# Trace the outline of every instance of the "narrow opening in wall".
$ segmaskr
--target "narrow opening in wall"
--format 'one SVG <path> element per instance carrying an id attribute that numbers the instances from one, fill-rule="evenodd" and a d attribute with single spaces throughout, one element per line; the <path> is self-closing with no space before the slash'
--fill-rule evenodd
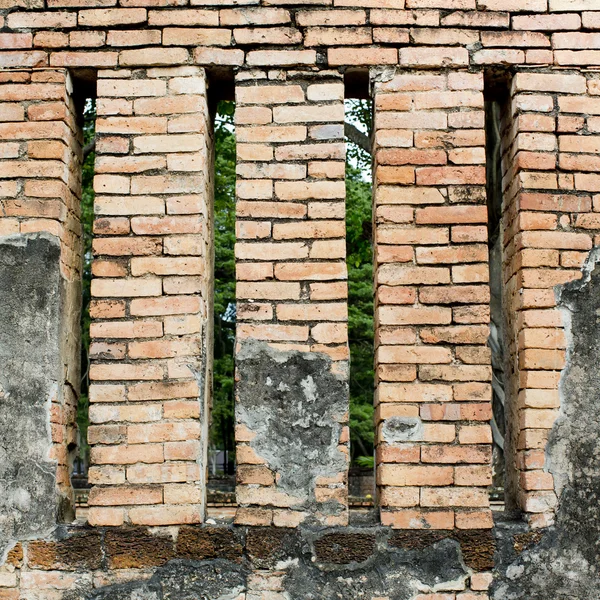
<path id="1" fill-rule="evenodd" d="M 486 78 L 485 95 L 486 167 L 488 218 L 488 234 L 490 281 L 490 334 L 488 342 L 491 349 L 492 371 L 492 417 L 491 424 L 493 439 L 492 470 L 492 485 L 490 489 L 490 500 L 494 510 L 504 510 L 505 496 L 506 464 L 504 450 L 508 412 L 506 408 L 506 363 L 508 355 L 507 349 L 503 291 L 503 242 L 504 238 L 502 229 L 503 193 L 503 173 L 502 164 L 505 111 L 508 105 L 506 77 L 490 76 Z"/>
<path id="2" fill-rule="evenodd" d="M 235 106 L 232 100 L 220 100 L 215 103 L 214 132 L 214 284 L 213 390 L 209 436 L 207 509 L 208 517 L 221 519 L 233 517 L 235 509 L 235 461 L 234 411 L 235 407 L 234 390 L 234 361 L 236 314 L 235 273 L 235 258 L 234 254 L 236 214 L 235 197 L 236 169 L 236 147 L 234 118 Z"/>
<path id="3" fill-rule="evenodd" d="M 75 497 L 76 514 L 78 518 L 85 517 L 85 510 L 89 485 L 87 479 L 90 451 L 87 435 L 89 423 L 89 372 L 91 348 L 90 343 L 90 291 L 92 275 L 92 251 L 94 208 L 94 190 L 93 185 L 95 154 L 96 99 L 92 97 L 85 97 L 77 102 L 82 106 L 80 119 L 83 135 L 83 146 L 81 180 L 81 203 L 80 207 L 82 266 L 80 330 L 81 336 L 80 358 L 81 362 L 80 389 L 76 415 L 77 429 L 77 449 L 74 459 L 71 479 Z"/>
<path id="4" fill-rule="evenodd" d="M 375 462 L 374 455 L 375 435 L 374 412 L 374 327 L 372 222 L 372 160 L 371 153 L 372 103 L 368 96 L 368 77 L 362 77 L 358 73 L 346 77 L 345 132 L 347 145 L 346 164 L 346 239 L 348 278 L 348 297 L 350 365 L 350 444 L 351 460 L 349 476 L 350 508 L 355 511 L 365 511 L 373 507 L 375 492 L 374 472 Z"/>

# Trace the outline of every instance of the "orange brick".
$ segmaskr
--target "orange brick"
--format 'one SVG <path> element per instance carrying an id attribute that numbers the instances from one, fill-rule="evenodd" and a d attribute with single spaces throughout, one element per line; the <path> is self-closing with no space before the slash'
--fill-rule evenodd
<path id="1" fill-rule="evenodd" d="M 113 486 L 109 488 L 101 488 L 96 486 L 90 492 L 88 501 L 90 505 L 110 506 L 121 505 L 157 504 L 162 502 L 163 496 L 162 489 L 158 487 Z"/>
<path id="2" fill-rule="evenodd" d="M 453 207 L 435 207 L 418 209 L 416 215 L 416 222 L 419 224 L 446 224 L 469 223 L 487 223 L 487 208 L 480 206 L 455 206 Z M 473 184 L 479 182 L 469 182 Z M 440 183 L 439 179 L 436 183 Z"/>
<path id="3" fill-rule="evenodd" d="M 449 363 L 453 360 L 450 352 L 447 348 L 420 346 L 380 346 L 376 352 L 376 360 L 380 363 L 410 363 L 419 364 L 426 363 L 430 364 L 443 363 Z"/>
<path id="4" fill-rule="evenodd" d="M 418 463 L 420 459 L 418 454 L 420 454 L 418 446 L 412 446 L 408 444 L 399 445 L 379 444 L 376 451 L 377 463 L 378 465 L 382 463 Z"/>
<path id="5" fill-rule="evenodd" d="M 439 445 L 423 446 L 421 452 L 422 453 L 421 460 L 425 463 L 469 463 L 473 464 L 478 463 L 488 463 L 491 459 L 491 446 L 468 446 L 464 447 L 458 446 Z"/>
<path id="6" fill-rule="evenodd" d="M 455 524 L 457 529 L 466 529 L 470 530 L 477 529 L 491 529 L 494 525 L 491 510 L 485 510 L 483 511 L 457 511 L 455 515 Z M 486 600 L 485 594 L 480 600 Z"/>
<path id="7" fill-rule="evenodd" d="M 131 508 L 128 513 L 132 524 L 140 525 L 155 526 L 176 525 L 183 524 L 200 523 L 202 519 L 197 506 L 165 506 L 152 506 Z"/>
<path id="8" fill-rule="evenodd" d="M 424 507 L 446 507 L 450 506 L 465 507 L 489 507 L 489 495 L 487 489 L 483 488 L 465 487 L 450 487 L 441 489 L 431 488 L 421 488 L 421 496 L 420 505 Z"/>
<path id="9" fill-rule="evenodd" d="M 377 470 L 377 479 L 379 485 L 403 486 L 421 486 L 425 485 L 436 486 L 444 486 L 453 484 L 453 470 L 449 467 L 440 467 L 426 466 L 381 464 Z"/>
<path id="10" fill-rule="evenodd" d="M 419 488 L 406 488 L 384 487 L 380 493 L 380 505 L 384 507 L 409 507 L 418 506 L 419 502 Z"/>
<path id="11" fill-rule="evenodd" d="M 414 304 L 417 298 L 417 293 L 416 288 L 403 286 L 399 287 L 379 286 L 376 293 L 376 299 L 379 304 Z"/>
<path id="12" fill-rule="evenodd" d="M 452 529 L 454 526 L 454 513 L 451 511 L 422 511 L 406 509 L 405 510 L 387 511 L 382 511 L 381 516 L 382 525 L 402 529 Z"/>
<path id="13" fill-rule="evenodd" d="M 409 307 L 383 306 L 376 309 L 380 324 L 389 325 L 401 324 L 405 325 L 416 324 L 429 324 L 433 325 L 438 324 L 448 324 L 451 320 L 451 313 L 450 309 L 444 308 L 418 307 Z"/>
<path id="14" fill-rule="evenodd" d="M 91 455 L 92 463 L 97 464 L 134 464 L 138 462 L 147 463 L 161 463 L 164 461 L 163 448 L 160 444 L 133 445 L 132 446 L 120 445 L 101 447 L 103 446 L 96 446 L 91 449 Z"/>
<path id="15" fill-rule="evenodd" d="M 327 54 L 328 61 L 331 66 L 344 65 L 373 65 L 396 64 L 398 61 L 398 54 L 397 50 L 390 48 L 367 48 L 355 49 L 351 47 L 329 48 Z"/>
<path id="16" fill-rule="evenodd" d="M 470 426 L 461 426 L 459 429 L 458 439 L 461 444 L 492 444 L 492 436 L 490 427 L 486 425 L 472 425 Z"/>
<path id="17" fill-rule="evenodd" d="M 455 467 L 454 477 L 455 485 L 460 486 L 488 486 L 492 484 L 492 476 L 491 467 L 487 466 L 459 466 Z"/>

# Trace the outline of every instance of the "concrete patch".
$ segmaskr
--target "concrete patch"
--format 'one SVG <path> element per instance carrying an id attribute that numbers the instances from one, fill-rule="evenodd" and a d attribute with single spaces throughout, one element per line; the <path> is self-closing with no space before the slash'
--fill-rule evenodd
<path id="1" fill-rule="evenodd" d="M 0 491 L 0 557 L 13 541 L 43 536 L 55 526 L 59 509 L 59 500 L 56 489 L 56 463 L 49 458 L 51 447 L 50 422 L 50 407 L 52 399 L 61 394 L 63 366 L 61 362 L 60 333 L 61 320 L 60 309 L 62 286 L 60 272 L 60 246 L 58 238 L 47 234 L 0 237 L 0 367 Z"/>

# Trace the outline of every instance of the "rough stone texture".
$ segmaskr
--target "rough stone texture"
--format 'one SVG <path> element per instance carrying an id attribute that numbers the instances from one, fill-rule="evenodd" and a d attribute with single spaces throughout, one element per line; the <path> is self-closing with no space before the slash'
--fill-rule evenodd
<path id="1" fill-rule="evenodd" d="M 240 542 L 236 537 L 235 532 L 228 528 L 224 527 L 205 528 L 189 527 L 184 527 L 180 529 L 177 539 L 176 548 L 177 557 L 193 560 L 205 560 L 218 558 L 222 558 L 238 562 L 242 554 L 242 546 Z"/>
<path id="2" fill-rule="evenodd" d="M 121 569 L 160 566 L 166 563 L 175 557 L 173 541 L 171 535 L 153 536 L 144 528 L 136 528 L 113 529 L 106 532 L 105 541 L 109 564 L 110 568 Z"/>
<path id="3" fill-rule="evenodd" d="M 201 598 L 216 600 L 238 600 L 243 597 L 243 592 L 245 588 L 246 574 L 243 568 L 222 558 L 209 562 L 176 561 L 158 569 L 148 581 L 133 582 L 122 585 L 113 585 L 88 594 L 83 597 L 87 600 L 137 600 L 142 598 L 146 600 L 195 600 Z M 81 596 L 72 596 L 74 600 Z M 67 593 L 65 600 L 70 597 Z"/>
<path id="4" fill-rule="evenodd" d="M 600 495 L 600 424 L 597 408 L 600 398 L 600 387 L 596 371 L 590 368 L 600 354 L 599 318 L 600 310 L 600 269 L 598 265 L 599 255 L 596 249 L 585 264 L 583 279 L 566 285 L 558 292 L 559 304 L 566 318 L 569 347 L 566 366 L 561 381 L 561 410 L 551 432 L 547 450 L 549 468 L 554 476 L 556 491 L 559 498 L 555 525 L 548 529 L 540 539 L 527 540 L 524 533 L 516 538 L 521 555 L 498 571 L 501 575 L 493 584 L 491 597 L 497 600 L 541 600 L 550 597 L 570 599 L 593 598 L 597 593 L 600 576 L 598 541 L 600 536 L 598 499 Z M 503 558 L 510 556 L 508 552 L 503 552 Z"/>
<path id="5" fill-rule="evenodd" d="M 80 371 L 81 242 L 79 225 L 81 137 L 69 74 L 60 68 L 40 71 L 20 70 L 1 72 L 0 78 L 0 227 L 2 280 L 0 294 L 0 494 L 0 556 L 5 551 L 8 540 L 29 539 L 50 531 L 56 523 L 72 519 L 70 474 L 76 445 L 75 417 L 79 391 Z"/>
<path id="6" fill-rule="evenodd" d="M 491 530 L 474 530 L 447 532 L 439 531 L 394 531 L 390 539 L 390 545 L 406 549 L 421 550 L 443 539 L 455 539 L 460 544 L 465 565 L 471 569 L 478 571 L 492 570 L 494 563 L 494 556 L 496 549 L 496 543 Z"/>
<path id="7" fill-rule="evenodd" d="M 416 540 L 399 540 L 403 533 L 381 526 L 318 528 L 254 528 L 199 525 L 161 531 L 141 528 L 64 528 L 56 531 L 52 541 L 26 543 L 27 566 L 19 572 L 19 562 L 13 562 L 23 586 L 24 597 L 28 600 L 61 590 L 58 596 L 64 600 L 87 599 L 135 600 L 150 598 L 177 600 L 247 600 L 255 598 L 301 600 L 348 600 L 386 598 L 390 600 L 410 600 L 437 594 L 453 595 L 457 591 L 467 589 L 470 580 L 486 574 L 487 568 L 468 563 L 468 556 L 479 544 L 471 539 L 458 540 L 443 532 L 416 532 Z M 209 540 L 219 557 L 210 552 L 201 560 L 172 555 L 175 544 L 179 547 L 181 536 L 189 540 Z M 41 596 L 31 596 L 33 583 L 36 587 Z M 490 541 L 489 531 L 482 531 L 483 536 Z M 270 598 L 265 592 L 278 593 Z M 88 549 L 81 547 L 87 541 Z"/>
<path id="8" fill-rule="evenodd" d="M 266 343 L 245 341 L 237 355 L 238 388 L 235 420 L 255 434 L 249 445 L 277 477 L 276 493 L 285 496 L 279 500 L 276 495 L 269 504 L 333 516 L 341 515 L 345 510 L 344 504 L 331 500 L 320 500 L 316 495 L 317 479 L 322 478 L 333 478 L 346 467 L 346 458 L 338 448 L 344 416 L 347 410 L 348 383 L 345 377 L 332 373 L 332 362 L 328 355 L 271 349 Z M 243 495 L 239 500 L 244 504 Z"/>
<path id="9" fill-rule="evenodd" d="M 57 541 L 35 541 L 28 544 L 28 565 L 33 568 L 47 570 L 95 570 L 102 567 L 101 538 L 100 534 L 97 530 L 90 528 L 83 528 L 79 530 L 68 530 L 64 531 L 60 529 L 56 532 Z"/>
<path id="10" fill-rule="evenodd" d="M 360 563 L 365 561 L 373 555 L 376 540 L 374 535 L 355 533 L 333 533 L 319 538 L 314 543 L 315 555 L 319 563 L 347 564 L 352 563 Z"/>
<path id="11" fill-rule="evenodd" d="M 292 567 L 284 581 L 284 587 L 292 599 L 297 598 L 335 600 L 369 599 L 376 597 L 388 597 L 392 600 L 410 600 L 418 590 L 427 591 L 462 588 L 467 574 L 460 557 L 460 549 L 456 542 L 444 539 L 421 551 L 403 550 L 376 552 L 349 566 L 333 564 L 315 566 L 310 560 L 305 560 Z M 372 544 L 370 535 L 366 535 L 366 545 Z M 362 534 L 356 534 L 360 539 Z"/>
<path id="12" fill-rule="evenodd" d="M 62 393 L 62 365 L 60 349 L 61 301 L 64 291 L 60 273 L 60 242 L 56 237 L 45 234 L 11 236 L 0 238 L 0 365 L 0 533 L 0 554 L 5 553 L 11 541 L 45 535 L 53 529 L 61 510 L 61 502 L 56 487 L 56 461 L 49 459 L 52 443 L 49 427 L 51 402 Z"/>
<path id="13" fill-rule="evenodd" d="M 293 529 L 269 527 L 254 527 L 248 529 L 246 537 L 246 547 L 248 556 L 253 565 L 257 568 L 262 569 L 273 569 L 278 564 L 282 564 L 292 554 L 298 553 L 301 545 L 300 533 L 297 528 Z"/>

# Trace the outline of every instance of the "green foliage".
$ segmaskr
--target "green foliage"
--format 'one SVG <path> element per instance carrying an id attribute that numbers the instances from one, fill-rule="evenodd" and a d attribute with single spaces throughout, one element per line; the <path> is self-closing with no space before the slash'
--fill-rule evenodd
<path id="1" fill-rule="evenodd" d="M 88 393 L 89 379 L 90 313 L 89 315 L 90 297 L 92 249 L 92 233 L 94 213 L 94 195 L 93 184 L 95 152 L 90 152 L 85 159 L 82 166 L 82 190 L 81 213 L 83 257 L 82 288 L 81 333 L 81 388 L 77 411 L 77 422 L 80 434 L 80 458 L 84 461 L 89 454 L 89 447 L 87 443 L 87 436 L 89 405 Z M 84 146 L 92 142 L 95 136 L 96 103 L 90 100 L 85 105 L 83 119 Z"/>
<path id="2" fill-rule="evenodd" d="M 371 159 L 370 155 L 354 144 L 348 142 L 348 157 L 346 169 L 346 225 L 349 302 L 349 341 L 351 358 L 350 379 L 350 411 L 351 457 L 354 464 L 367 467 L 373 463 L 374 432 L 374 410 L 373 406 L 374 376 L 373 362 L 374 354 L 372 220 L 372 187 L 369 180 Z M 347 103 L 347 118 L 364 131 L 369 131 L 371 124 L 371 107 L 368 101 L 353 101 Z"/>
<path id="3" fill-rule="evenodd" d="M 214 275 L 214 359 L 213 382 L 213 404 L 211 414 L 211 445 L 215 448 L 229 451 L 232 459 L 235 450 L 234 435 L 234 361 L 233 357 L 235 340 L 235 260 L 234 256 L 235 234 L 235 179 L 236 151 L 233 118 L 234 102 L 221 102 L 218 107 L 215 123 L 215 173 L 214 220 L 215 224 L 214 239 L 215 264 Z"/>
<path id="4" fill-rule="evenodd" d="M 359 456 L 354 461 L 356 465 L 360 467 L 374 469 L 375 465 L 375 463 L 374 456 Z"/>
<path id="5" fill-rule="evenodd" d="M 365 100 L 345 100 L 345 107 L 346 121 L 354 125 L 368 137 L 372 129 L 372 102 Z M 371 167 L 372 159 L 370 154 L 347 138 L 347 163 L 355 167 L 360 170 L 362 177 L 365 181 L 371 181 Z"/>

